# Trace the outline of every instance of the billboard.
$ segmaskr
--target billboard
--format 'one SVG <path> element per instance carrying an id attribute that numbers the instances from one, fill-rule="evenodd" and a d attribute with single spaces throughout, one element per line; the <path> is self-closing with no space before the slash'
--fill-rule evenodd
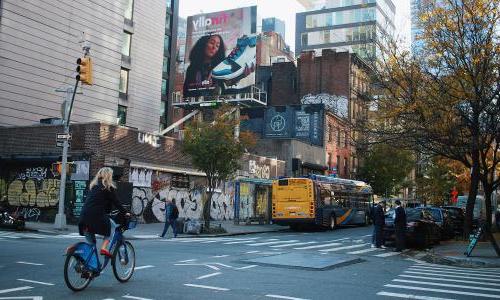
<path id="1" fill-rule="evenodd" d="M 256 54 L 257 37 L 256 32 L 256 6 L 196 15 L 188 17 L 187 22 L 185 60 L 186 70 L 183 88 L 184 97 L 210 96 L 243 92 L 249 90 L 251 86 L 255 84 Z"/>
<path id="2" fill-rule="evenodd" d="M 305 141 L 318 146 L 323 146 L 324 124 L 324 118 L 325 108 L 323 104 L 303 104 L 305 105 L 277 106 L 264 108 L 246 109 L 241 112 L 241 130 L 248 130 L 262 134 L 263 138 L 280 139 L 293 138 Z M 257 112 L 264 110 L 263 115 Z"/>

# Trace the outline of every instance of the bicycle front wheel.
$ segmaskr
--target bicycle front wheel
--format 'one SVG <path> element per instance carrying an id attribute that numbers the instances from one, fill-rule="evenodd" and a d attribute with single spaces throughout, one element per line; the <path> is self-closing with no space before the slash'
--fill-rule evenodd
<path id="1" fill-rule="evenodd" d="M 127 241 L 125 241 L 116 246 L 112 258 L 112 266 L 114 275 L 119 282 L 127 282 L 132 276 L 134 272 L 135 266 L 135 251 L 131 243 Z"/>
<path id="2" fill-rule="evenodd" d="M 85 263 L 82 259 L 74 254 L 73 252 L 67 254 L 64 267 L 64 279 L 67 286 L 72 290 L 77 292 L 83 290 L 90 284 L 91 278 L 91 272 L 86 268 Z"/>

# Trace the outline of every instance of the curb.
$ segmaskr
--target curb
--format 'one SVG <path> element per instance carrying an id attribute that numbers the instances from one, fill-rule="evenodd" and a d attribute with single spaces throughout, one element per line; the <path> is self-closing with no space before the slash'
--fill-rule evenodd
<path id="1" fill-rule="evenodd" d="M 177 238 L 183 239 L 202 238 L 208 238 L 221 237 L 232 236 L 247 235 L 254 234 L 267 233 L 285 231 L 288 229 L 278 229 L 280 230 L 263 231 L 241 232 L 230 233 L 212 234 L 188 235 L 178 236 Z M 133 236 L 133 235 L 131 236 L 127 236 L 127 239 L 132 240 L 155 240 L 160 238 L 139 238 Z"/>
<path id="2" fill-rule="evenodd" d="M 443 256 L 429 252 L 423 253 L 421 252 L 416 254 L 410 253 L 407 254 L 408 256 L 423 262 L 447 266 L 463 267 L 468 268 L 500 268 L 500 261 L 497 263 L 493 263 L 476 259 L 473 257 L 466 258 L 468 257 L 460 258 L 459 257 Z"/>

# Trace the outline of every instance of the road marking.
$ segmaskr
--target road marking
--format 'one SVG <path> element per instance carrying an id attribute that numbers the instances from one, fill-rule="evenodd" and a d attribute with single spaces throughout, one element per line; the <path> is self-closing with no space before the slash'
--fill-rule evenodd
<path id="1" fill-rule="evenodd" d="M 425 271 L 432 272 L 442 274 L 458 274 L 475 276 L 482 277 L 490 277 L 500 279 L 498 275 L 479 273 L 465 272 L 457 270 L 446 270 L 428 269 L 424 269 L 420 267 L 410 267 L 409 270 L 416 271 L 427 272 Z"/>
<path id="2" fill-rule="evenodd" d="M 178 263 L 184 263 L 196 261 L 198 259 L 190 259 L 186 260 L 178 261 Z"/>
<path id="3" fill-rule="evenodd" d="M 500 270 L 500 268 L 473 268 L 475 269 L 467 268 L 456 267 L 450 266 L 446 266 L 428 263 L 423 262 L 419 261 L 415 266 L 419 266 L 434 267 L 440 268 L 444 267 L 448 269 L 465 270 L 469 270 L 480 271 L 489 272 L 497 274 Z"/>
<path id="4" fill-rule="evenodd" d="M 377 295 L 382 296 L 395 297 L 407 299 L 429 300 L 453 300 L 455 299 L 449 298 L 439 298 L 435 297 L 423 296 L 409 294 L 391 293 L 383 291 L 378 293 L 377 294 Z"/>
<path id="5" fill-rule="evenodd" d="M 211 243 L 215 243 L 220 241 L 218 240 L 208 240 L 210 241 L 205 241 L 199 242 L 205 244 Z"/>
<path id="6" fill-rule="evenodd" d="M 309 300 L 309 299 L 293 297 L 278 295 L 269 294 L 265 295 L 266 297 L 273 298 L 283 299 L 296 300 Z"/>
<path id="7" fill-rule="evenodd" d="M 25 234 L 22 236 L 25 236 L 31 238 L 42 239 L 46 238 L 46 236 L 37 234 Z"/>
<path id="8" fill-rule="evenodd" d="M 457 275 L 440 274 L 429 272 L 406 271 L 405 271 L 403 272 L 405 273 L 421 275 L 435 276 L 446 277 L 454 278 L 471 279 L 487 281 L 495 281 L 500 282 L 500 280 L 499 279 L 487 278 L 481 278 L 469 276 Z"/>
<path id="9" fill-rule="evenodd" d="M 0 297 L 0 299 L 5 299 L 3 300 L 12 299 L 17 299 L 21 300 L 22 299 L 27 300 L 25 299 L 32 300 L 43 300 L 43 296 L 21 296 L 17 297 Z"/>
<path id="10" fill-rule="evenodd" d="M 203 279 L 215 276 L 222 274 L 221 272 L 215 272 L 217 273 L 213 273 L 201 276 L 195 279 Z"/>
<path id="11" fill-rule="evenodd" d="M 159 239 L 163 237 L 159 237 L 158 235 L 133 235 L 134 238 L 143 239 L 148 239 L 155 238 Z"/>
<path id="12" fill-rule="evenodd" d="M 229 291 L 229 289 L 225 288 L 210 286 L 203 285 L 189 284 L 183 284 L 186 286 L 200 288 L 216 290 L 223 291 Z"/>
<path id="13" fill-rule="evenodd" d="M 255 250 L 253 251 L 244 252 L 247 254 L 258 253 L 261 251 Z"/>
<path id="14" fill-rule="evenodd" d="M 438 283 L 426 281 L 404 280 L 406 279 L 394 279 L 391 281 L 406 283 L 419 284 L 435 286 L 449 287 L 454 288 L 468 289 L 479 290 L 487 291 L 500 292 L 500 289 L 495 288 L 479 287 L 473 286 L 459 285 L 442 283 Z"/>
<path id="15" fill-rule="evenodd" d="M 343 244 L 341 243 L 328 243 L 330 244 L 325 244 L 310 246 L 294 248 L 292 249 L 302 250 L 313 249 L 327 247 L 334 246 L 338 246 Z"/>
<path id="16" fill-rule="evenodd" d="M 349 246 L 345 246 L 336 248 L 326 249 L 319 250 L 319 251 L 324 252 L 330 252 L 344 250 L 358 248 L 363 247 L 370 244 L 367 243 L 365 244 L 353 245 Z"/>
<path id="17" fill-rule="evenodd" d="M 356 251 L 348 252 L 346 253 L 349 254 L 360 254 L 370 252 L 383 250 L 384 249 L 376 248 L 367 248 L 369 249 L 364 249 Z"/>
<path id="18" fill-rule="evenodd" d="M 138 297 L 129 295 L 125 295 L 121 297 L 129 299 L 142 300 L 153 300 L 153 299 Z"/>
<path id="19" fill-rule="evenodd" d="M 236 268 L 236 270 L 241 270 L 253 268 L 258 266 L 256 265 L 248 265 L 250 266 L 239 267 L 241 268 Z"/>
<path id="20" fill-rule="evenodd" d="M 402 253 L 400 252 L 385 252 L 387 253 L 378 254 L 373 256 L 380 257 L 388 257 L 398 255 Z"/>
<path id="21" fill-rule="evenodd" d="M 222 258 L 230 256 L 231 255 L 215 255 L 217 256 L 212 256 L 212 258 Z"/>
<path id="22" fill-rule="evenodd" d="M 277 248 L 284 247 L 295 246 L 311 244 L 315 244 L 318 242 L 312 241 L 310 242 L 304 242 L 294 243 L 279 245 L 269 246 L 272 248 Z"/>
<path id="23" fill-rule="evenodd" d="M 17 261 L 19 262 L 15 262 L 19 264 L 34 265 L 39 266 L 43 266 L 44 264 L 37 263 L 27 262 L 21 261 Z"/>
<path id="24" fill-rule="evenodd" d="M 260 246 L 276 244 L 283 243 L 287 243 L 298 242 L 298 240 L 288 240 L 284 241 L 277 241 L 263 242 L 251 244 L 248 244 L 248 246 Z"/>
<path id="25" fill-rule="evenodd" d="M 18 279 L 16 280 L 30 283 L 34 283 L 44 285 L 53 286 L 56 284 L 43 282 L 30 280 L 24 279 Z"/>
<path id="26" fill-rule="evenodd" d="M 257 239 L 259 238 L 248 238 L 250 239 L 242 240 L 227 242 L 223 243 L 228 245 L 232 244 L 240 244 L 252 242 L 256 240 Z"/>
<path id="27" fill-rule="evenodd" d="M 149 268 L 153 268 L 155 266 L 151 265 L 147 265 L 143 266 L 135 267 L 135 270 L 145 269 Z"/>
<path id="28" fill-rule="evenodd" d="M 235 268 L 232 266 L 220 263 L 211 263 L 209 264 L 213 264 L 221 266 L 228 268 Z"/>
<path id="29" fill-rule="evenodd" d="M 403 275 L 398 275 L 399 277 L 412 278 L 421 279 L 425 279 L 439 281 L 458 282 L 473 284 L 485 285 L 494 286 L 499 286 L 500 288 L 500 284 L 496 283 L 489 283 L 473 281 L 464 280 L 456 279 L 452 279 L 433 277 L 419 276 L 411 275 L 407 275 L 401 274 Z"/>
<path id="30" fill-rule="evenodd" d="M 483 274 L 494 275 L 499 273 L 497 272 L 495 272 L 491 273 L 487 271 L 479 271 L 468 269 L 458 269 L 446 267 L 439 267 L 441 268 L 435 267 L 420 266 L 416 265 L 418 266 L 411 266 L 411 268 L 415 268 L 429 270 L 447 271 L 454 272 L 460 272 L 464 274 L 468 273 L 469 274 Z"/>
<path id="31" fill-rule="evenodd" d="M 19 291 L 26 290 L 34 288 L 30 286 L 24 286 L 22 287 L 14 288 L 10 289 L 0 290 L 0 294 L 13 292 L 15 291 Z"/>
<path id="32" fill-rule="evenodd" d="M 220 268 L 207 264 L 192 264 L 186 263 L 184 264 L 175 264 L 173 265 L 180 266 L 205 266 L 217 271 L 221 270 L 220 269 Z"/>
<path id="33" fill-rule="evenodd" d="M 477 293 L 459 291 L 455 290 L 437 289 L 432 288 L 416 287 L 411 286 L 397 285 L 388 284 L 383 286 L 386 286 L 384 287 L 398 288 L 414 290 L 427 291 L 445 293 L 464 295 L 483 297 L 496 298 L 500 299 L 500 295 L 489 294 Z"/>

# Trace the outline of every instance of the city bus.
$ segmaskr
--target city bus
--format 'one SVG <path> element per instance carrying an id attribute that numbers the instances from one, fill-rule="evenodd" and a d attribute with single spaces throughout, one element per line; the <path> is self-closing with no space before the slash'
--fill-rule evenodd
<path id="1" fill-rule="evenodd" d="M 368 225 L 370 222 L 370 209 L 373 204 L 373 192 L 371 187 L 367 183 L 360 181 L 350 180 L 318 175 L 312 175 L 307 178 L 286 178 L 273 180 L 272 189 L 272 217 L 273 223 L 284 225 L 288 225 L 293 229 L 297 229 L 305 225 L 314 225 L 327 228 L 333 230 L 342 225 Z"/>

